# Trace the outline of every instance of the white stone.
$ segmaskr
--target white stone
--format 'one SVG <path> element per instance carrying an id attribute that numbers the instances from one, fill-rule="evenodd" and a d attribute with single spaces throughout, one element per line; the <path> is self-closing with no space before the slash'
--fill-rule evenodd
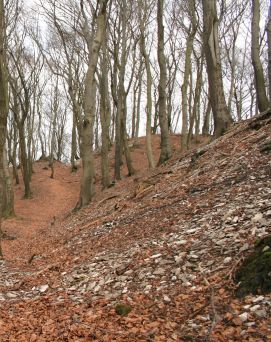
<path id="1" fill-rule="evenodd" d="M 263 301 L 264 300 L 264 296 L 259 296 L 255 298 L 252 300 L 253 303 L 257 303 Z"/>
<path id="2" fill-rule="evenodd" d="M 232 257 L 226 257 L 224 260 L 224 264 L 228 264 L 232 261 Z"/>
<path id="3" fill-rule="evenodd" d="M 165 303 L 170 303 L 171 301 L 171 299 L 166 295 L 164 295 L 163 299 Z"/>
<path id="4" fill-rule="evenodd" d="M 45 284 L 47 285 L 42 285 L 39 287 L 39 291 L 42 293 L 46 292 L 49 287 L 49 285 Z"/>
<path id="5" fill-rule="evenodd" d="M 176 241 L 175 244 L 178 245 L 185 245 L 187 242 L 187 240 L 178 240 L 180 241 Z"/>
<path id="6" fill-rule="evenodd" d="M 258 223 L 259 222 L 260 223 L 261 222 L 263 218 L 263 214 L 262 213 L 258 213 L 250 220 L 254 223 Z"/>
<path id="7" fill-rule="evenodd" d="M 250 311 L 254 312 L 260 308 L 260 304 L 259 306 L 258 304 L 253 306 L 250 308 Z"/>
<path id="8" fill-rule="evenodd" d="M 243 321 L 241 322 L 246 322 L 248 319 L 248 313 L 246 312 L 244 313 L 239 315 L 239 318 Z"/>
<path id="9" fill-rule="evenodd" d="M 161 254 L 157 254 L 153 255 L 149 258 L 154 259 L 161 257 L 163 255 Z"/>

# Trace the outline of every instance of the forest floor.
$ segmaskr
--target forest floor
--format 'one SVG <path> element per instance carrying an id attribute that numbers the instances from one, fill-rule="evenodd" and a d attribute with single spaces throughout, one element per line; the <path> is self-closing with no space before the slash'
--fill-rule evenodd
<path id="1" fill-rule="evenodd" d="M 148 172 L 146 154 L 143 139 L 131 147 L 135 168 L 140 171 L 133 177 L 124 176 L 115 186 L 103 191 L 99 187 L 100 179 L 99 170 L 96 177 L 97 193 L 92 203 L 78 212 L 72 212 L 79 195 L 80 173 L 70 173 L 69 167 L 59 163 L 55 164 L 55 179 L 50 179 L 50 170 L 45 162 L 35 162 L 32 184 L 33 199 L 23 200 L 23 185 L 15 186 L 15 203 L 16 217 L 2 222 L 6 238 L 2 243 L 5 260 L 0 263 L 0 341 L 54 342 L 61 341 L 213 341 L 271 341 L 271 294 L 249 295 L 241 299 L 236 297 L 234 277 L 236 269 L 253 248 L 255 241 L 271 233 L 271 162 L 269 146 L 271 142 L 271 116 L 256 122 L 252 120 L 237 124 L 224 136 L 207 145 L 194 145 L 192 150 L 183 154 L 178 151 L 180 136 L 172 136 L 173 157 L 167 164 Z M 159 137 L 154 137 L 154 147 L 157 159 L 159 155 Z M 113 168 L 113 151 L 109 162 Z M 100 160 L 97 154 L 96 163 Z"/>

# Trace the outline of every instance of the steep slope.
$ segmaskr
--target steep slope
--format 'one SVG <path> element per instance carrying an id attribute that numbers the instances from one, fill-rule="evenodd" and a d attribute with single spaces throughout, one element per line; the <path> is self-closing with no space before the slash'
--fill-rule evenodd
<path id="1" fill-rule="evenodd" d="M 1 265 L 2 278 L 1 282 L 0 341 L 235 341 L 267 341 L 271 339 L 270 321 L 271 295 L 250 295 L 242 299 L 234 297 L 236 286 L 233 280 L 236 269 L 252 248 L 257 239 L 271 233 L 271 186 L 270 130 L 270 113 L 236 125 L 225 136 L 200 149 L 175 158 L 152 173 L 125 179 L 98 196 L 90 206 L 50 227 L 37 239 L 46 240 L 47 250 L 35 255 L 27 267 L 11 271 L 7 262 Z M 126 304 L 131 312 L 124 316 L 118 315 L 120 308 L 117 304 Z"/>

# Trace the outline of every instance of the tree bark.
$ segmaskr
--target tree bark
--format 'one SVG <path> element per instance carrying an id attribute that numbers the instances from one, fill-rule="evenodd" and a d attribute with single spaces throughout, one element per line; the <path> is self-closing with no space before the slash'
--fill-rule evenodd
<path id="1" fill-rule="evenodd" d="M 81 143 L 82 171 L 80 195 L 77 208 L 83 207 L 89 204 L 95 193 L 94 182 L 95 173 L 94 170 L 93 141 L 93 131 L 95 119 L 95 101 L 96 103 L 95 94 L 95 74 L 101 45 L 104 38 L 106 23 L 106 12 L 107 0 L 100 1 L 101 8 L 97 20 L 97 30 L 94 38 L 89 48 L 89 57 L 88 68 L 85 83 L 84 106 L 84 117 L 80 131 Z"/>
<path id="2" fill-rule="evenodd" d="M 169 139 L 168 119 L 167 115 L 166 106 L 166 87 L 167 77 L 166 64 L 164 50 L 164 37 L 163 14 L 164 0 L 157 0 L 157 13 L 158 35 L 158 48 L 157 52 L 160 71 L 159 86 L 159 97 L 158 101 L 159 105 L 159 121 L 161 133 L 161 151 L 159 160 L 158 165 L 162 164 L 168 160 L 171 156 L 171 151 Z"/>
<path id="3" fill-rule="evenodd" d="M 209 1 L 202 0 L 204 24 L 203 30 L 204 46 L 206 58 L 209 87 L 209 94 L 214 120 L 214 136 L 216 138 L 224 134 L 227 129 L 229 128 L 233 121 L 226 104 L 222 79 L 222 74 L 220 53 L 218 33 L 218 21 L 216 7 L 216 0 L 207 0 Z"/>
<path id="4" fill-rule="evenodd" d="M 106 39 L 103 42 L 103 54 L 101 64 L 101 72 L 102 72 L 100 80 L 100 94 L 101 98 L 100 103 L 100 117 L 102 133 L 101 161 L 102 177 L 102 185 L 104 189 L 109 187 L 110 183 L 109 172 L 109 156 L 108 158 L 110 139 L 109 135 L 110 121 L 111 120 L 110 113 L 109 93 L 108 88 L 108 64 L 106 48 Z"/>
<path id="5" fill-rule="evenodd" d="M 271 104 L 271 2 L 270 4 L 268 18 L 267 29 L 267 33 L 268 51 L 268 71 L 269 89 L 269 101 Z"/>
<path id="6" fill-rule="evenodd" d="M 145 27 L 147 19 L 147 5 L 145 0 L 144 3 L 144 7 L 142 2 L 141 0 L 139 4 L 141 9 L 139 14 L 140 24 L 140 35 L 141 33 L 140 45 L 141 53 L 144 59 L 145 66 L 147 77 L 147 106 L 146 110 L 147 114 L 146 127 L 146 146 L 147 156 L 150 169 L 155 167 L 155 163 L 152 148 L 151 130 L 152 112 L 152 81 L 151 68 L 150 63 L 149 56 L 146 51 L 146 47 L 145 36 L 146 32 Z"/>
<path id="7" fill-rule="evenodd" d="M 0 203 L 3 203 L 3 193 L 4 165 L 4 152 L 6 137 L 7 126 L 8 104 L 8 97 L 7 74 L 6 66 L 5 45 L 5 38 L 4 5 L 3 0 L 0 0 Z M 0 211 L 0 258 L 3 257 L 1 245 L 2 233 L 1 226 L 1 222 L 2 214 Z"/>
<path id="8" fill-rule="evenodd" d="M 210 133 L 210 124 L 211 108 L 212 110 L 211 105 L 211 103 L 209 99 L 208 100 L 207 107 L 204 117 L 204 121 L 202 130 L 202 134 L 205 136 L 208 136 Z"/>
<path id="9" fill-rule="evenodd" d="M 4 218 L 10 217 L 15 215 L 14 206 L 14 195 L 13 191 L 12 180 L 9 171 L 7 156 L 7 152 L 5 148 L 4 149 L 3 159 L 4 179 L 3 177 L 2 182 L 3 188 L 2 186 L 3 194 L 2 192 L 3 197 L 1 209 L 2 211 L 2 217 L 6 217 Z"/>
<path id="10" fill-rule="evenodd" d="M 190 26 L 188 30 L 188 35 L 186 41 L 185 64 L 183 82 L 181 90 L 182 94 L 182 121 L 181 144 L 181 150 L 184 151 L 188 149 L 188 143 L 189 136 L 188 138 L 189 133 L 188 128 L 188 104 L 187 100 L 188 96 L 187 91 L 189 83 L 189 76 L 191 72 L 191 55 L 192 55 L 194 39 L 197 31 L 197 25 L 195 15 L 195 1 L 189 0 L 189 9 L 191 20 Z"/>
<path id="11" fill-rule="evenodd" d="M 255 85 L 257 97 L 257 102 L 259 111 L 262 112 L 266 110 L 269 106 L 269 102 L 266 93 L 264 75 L 262 64 L 260 58 L 260 45 L 259 41 L 260 31 L 259 23 L 260 19 L 260 5 L 259 0 L 252 0 L 252 13 L 251 32 L 252 36 L 251 37 L 252 40 L 251 45 L 251 50 L 252 62 L 254 70 Z"/>

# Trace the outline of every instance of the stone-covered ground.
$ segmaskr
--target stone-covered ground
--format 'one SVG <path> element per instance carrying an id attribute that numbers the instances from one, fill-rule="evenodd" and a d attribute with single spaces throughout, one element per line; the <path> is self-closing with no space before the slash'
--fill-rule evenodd
<path id="1" fill-rule="evenodd" d="M 271 152 L 271 121 L 269 115 L 237 124 L 224 136 L 208 145 L 197 147 L 183 155 L 175 151 L 173 159 L 165 165 L 150 172 L 142 171 L 132 178 L 125 177 L 113 187 L 103 192 L 98 191 L 93 203 L 78 213 L 70 213 L 77 197 L 79 175 L 70 175 L 68 168 L 57 164 L 55 180 L 50 180 L 42 163 L 37 167 L 34 197 L 29 204 L 18 200 L 17 212 L 25 208 L 25 216 L 6 221 L 3 228 L 10 239 L 2 242 L 6 260 L 0 264 L 0 341 L 170 341 L 271 341 L 271 295 L 257 291 L 242 298 L 236 296 L 238 285 L 235 280 L 235 274 L 244 260 L 253 250 L 254 244 L 271 233 Z M 145 159 L 144 145 L 138 144 L 132 147 L 138 170 Z M 120 315 L 120 303 L 128 312 Z M 268 246 L 263 246 L 264 253 L 269 253 Z M 155 144 L 158 153 L 158 139 Z"/>

